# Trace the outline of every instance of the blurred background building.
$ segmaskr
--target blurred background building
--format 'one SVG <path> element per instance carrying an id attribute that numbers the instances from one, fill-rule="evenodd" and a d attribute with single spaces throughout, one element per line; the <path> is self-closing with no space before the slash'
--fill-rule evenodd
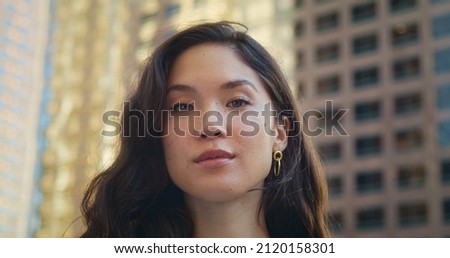
<path id="1" fill-rule="evenodd" d="M 230 20 L 246 23 L 251 34 L 277 58 L 305 110 L 317 109 L 328 117 L 341 116 L 339 109 L 349 110 L 339 120 L 348 136 L 344 136 L 326 119 L 312 120 L 310 126 L 324 129 L 323 134 L 313 138 L 325 160 L 330 188 L 330 206 L 334 235 L 350 237 L 442 237 L 450 236 L 450 0 L 392 0 L 370 1 L 342 0 L 189 0 L 1 0 L 0 5 L 0 184 L 0 237 L 72 237 L 80 235 L 83 229 L 79 209 L 82 194 L 89 179 L 110 163 L 115 153 L 115 137 L 101 137 L 103 113 L 108 110 L 121 110 L 122 102 L 134 85 L 141 63 L 159 42 L 178 30 L 201 21 Z M 332 100 L 333 109 L 325 105 L 326 100 Z"/>
<path id="2" fill-rule="evenodd" d="M 43 107 L 44 102 L 48 101 L 48 63 L 46 57 L 46 47 L 48 43 L 49 7 L 47 1 L 33 1 L 17 0 L 17 1 L 0 1 L 0 237 L 17 236 L 30 236 L 34 234 L 39 222 L 38 206 L 42 200 L 39 184 L 41 171 L 38 165 L 44 147 L 45 141 L 40 135 L 46 123 L 45 113 Z"/>
<path id="3" fill-rule="evenodd" d="M 338 118 L 349 136 L 343 136 L 329 119 L 319 119 L 315 124 L 325 131 L 314 139 L 325 160 L 330 188 L 330 210 L 335 222 L 333 228 L 336 236 L 359 237 L 450 237 L 450 26 L 450 2 L 441 0 L 329 1 L 324 0 L 306 1 L 296 0 L 293 20 L 295 32 L 297 67 L 296 77 L 302 103 L 308 109 L 321 110 L 325 116 Z M 347 113 L 343 116 L 338 109 L 347 109 Z M 332 100 L 332 106 L 325 104 L 326 100 Z"/>

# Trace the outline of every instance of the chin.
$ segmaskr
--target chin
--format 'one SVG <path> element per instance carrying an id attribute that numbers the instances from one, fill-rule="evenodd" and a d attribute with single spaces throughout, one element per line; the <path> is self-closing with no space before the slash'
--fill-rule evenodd
<path id="1" fill-rule="evenodd" d="M 221 189 L 219 185 L 217 187 L 206 189 L 200 192 L 196 192 L 191 194 L 187 194 L 191 198 L 203 201 L 210 202 L 225 202 L 232 201 L 238 199 L 247 195 L 260 194 L 263 192 L 254 189 L 256 188 L 250 189 L 252 188 L 238 189 Z"/>

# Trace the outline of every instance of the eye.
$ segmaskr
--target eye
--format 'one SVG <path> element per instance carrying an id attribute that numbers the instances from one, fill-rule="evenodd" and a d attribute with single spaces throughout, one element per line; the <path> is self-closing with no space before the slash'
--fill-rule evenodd
<path id="1" fill-rule="evenodd" d="M 172 110 L 174 111 L 181 112 L 185 112 L 192 111 L 194 109 L 194 105 L 192 101 L 192 103 L 186 103 L 176 102 L 178 103 L 174 104 Z"/>
<path id="2" fill-rule="evenodd" d="M 250 104 L 249 99 L 245 97 L 239 97 L 235 99 L 234 99 L 229 102 L 228 101 L 227 107 L 233 108 L 237 108 L 246 106 Z"/>

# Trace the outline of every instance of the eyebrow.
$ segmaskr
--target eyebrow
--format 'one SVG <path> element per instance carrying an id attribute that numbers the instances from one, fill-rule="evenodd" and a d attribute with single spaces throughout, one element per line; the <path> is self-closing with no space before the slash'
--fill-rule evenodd
<path id="1" fill-rule="evenodd" d="M 172 91 L 191 92 L 196 92 L 195 88 L 192 87 L 188 85 L 180 84 L 173 84 L 168 87 L 166 95 L 167 94 L 171 92 Z"/>
<path id="2" fill-rule="evenodd" d="M 220 89 L 232 89 L 241 86 L 249 86 L 254 90 L 259 93 L 257 89 L 254 84 L 253 85 L 250 81 L 243 79 L 245 80 L 238 80 L 230 81 L 225 83 L 220 86 Z M 197 90 L 193 87 L 188 85 L 182 84 L 172 84 L 174 85 L 169 85 L 167 92 L 167 94 L 171 92 L 171 91 L 192 92 L 196 92 Z"/>
<path id="3" fill-rule="evenodd" d="M 239 86 L 249 86 L 254 90 L 257 92 L 259 92 L 255 86 L 250 81 L 243 79 L 245 80 L 236 80 L 228 82 L 224 84 L 219 88 L 224 89 L 232 89 Z"/>

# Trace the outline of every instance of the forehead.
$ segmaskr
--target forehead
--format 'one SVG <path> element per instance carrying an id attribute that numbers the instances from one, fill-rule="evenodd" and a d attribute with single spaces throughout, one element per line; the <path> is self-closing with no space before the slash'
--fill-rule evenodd
<path id="1" fill-rule="evenodd" d="M 202 78 L 231 79 L 245 79 L 259 81 L 259 78 L 255 71 L 247 64 L 237 52 L 228 46 L 224 45 L 207 43 L 209 44 L 203 44 L 192 47 L 183 52 L 174 62 L 169 73 L 168 83 L 183 83 L 176 80 L 197 80 Z"/>

